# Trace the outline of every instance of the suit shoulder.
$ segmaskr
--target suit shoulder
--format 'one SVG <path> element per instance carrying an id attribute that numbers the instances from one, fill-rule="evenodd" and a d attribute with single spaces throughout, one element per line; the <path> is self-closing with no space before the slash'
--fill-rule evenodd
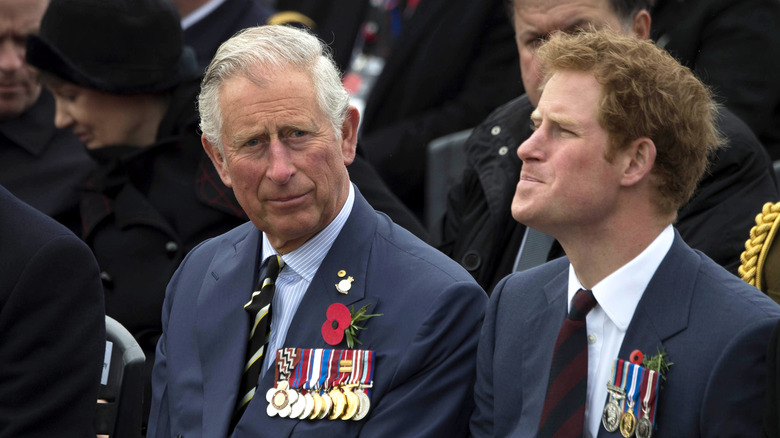
<path id="1" fill-rule="evenodd" d="M 723 312 L 723 316 L 732 321 L 744 321 L 745 323 L 759 319 L 770 318 L 775 319 L 780 318 L 780 306 L 765 294 L 751 285 L 738 278 L 721 267 L 701 252 L 696 251 L 702 261 L 699 278 L 696 288 L 699 294 L 699 299 L 706 301 L 708 306 L 716 312 Z"/>
<path id="2" fill-rule="evenodd" d="M 562 275 L 566 275 L 569 264 L 568 258 L 561 257 L 522 272 L 513 273 L 507 276 L 497 284 L 491 295 L 491 300 L 496 302 L 501 301 L 505 303 L 513 302 L 525 305 L 530 300 L 538 300 L 544 295 L 540 293 L 528 293 L 529 290 L 535 291 L 540 290 L 547 286 L 550 282 Z"/>
<path id="3" fill-rule="evenodd" d="M 11 246 L 22 252 L 34 251 L 57 237 L 63 237 L 67 241 L 72 241 L 74 245 L 85 246 L 81 240 L 62 224 L 18 199 L 6 190 L 0 187 L 0 202 L 3 206 L 3 212 L 0 216 L 0 229 L 3 235 L 2 240 L 5 247 Z"/>
<path id="4" fill-rule="evenodd" d="M 251 222 L 247 222 L 220 235 L 213 237 L 207 239 L 195 246 L 187 255 L 182 263 L 182 266 L 189 263 L 206 260 L 211 260 L 222 245 L 229 245 L 233 246 L 238 245 L 248 239 L 253 230 L 257 230 Z"/>
<path id="5" fill-rule="evenodd" d="M 424 242 L 405 229 L 395 224 L 386 216 L 378 213 L 378 220 L 375 241 L 372 256 L 377 251 L 382 251 L 377 256 L 381 257 L 381 262 L 388 272 L 393 269 L 411 270 L 426 277 L 415 277 L 415 281 L 433 281 L 473 283 L 475 287 L 479 287 L 471 275 L 460 265 L 439 251 Z"/>

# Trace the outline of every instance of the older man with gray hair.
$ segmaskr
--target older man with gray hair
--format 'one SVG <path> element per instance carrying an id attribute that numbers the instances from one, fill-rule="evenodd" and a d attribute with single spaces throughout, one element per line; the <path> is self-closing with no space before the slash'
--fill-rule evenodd
<path id="1" fill-rule="evenodd" d="M 371 208 L 350 180 L 346 167 L 355 157 L 358 110 L 350 106 L 337 70 L 321 41 L 305 31 L 281 26 L 266 26 L 247 29 L 223 44 L 206 72 L 199 99 L 203 145 L 224 183 L 232 189 L 251 222 L 197 246 L 186 258 L 169 284 L 163 310 L 163 335 L 159 343 L 153 375 L 153 401 L 148 437 L 274 437 L 295 435 L 396 437 L 403 436 L 465 436 L 472 404 L 476 345 L 487 295 L 462 268 Z"/>

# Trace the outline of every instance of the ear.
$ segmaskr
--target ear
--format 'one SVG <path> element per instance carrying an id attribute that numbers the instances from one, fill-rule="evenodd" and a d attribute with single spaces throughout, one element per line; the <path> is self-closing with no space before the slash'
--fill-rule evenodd
<path id="1" fill-rule="evenodd" d="M 632 23 L 631 30 L 632 34 L 639 39 L 644 40 L 650 38 L 651 17 L 648 11 L 644 9 L 642 9 L 635 15 Z"/>
<path id="2" fill-rule="evenodd" d="M 211 143 L 203 133 L 201 137 L 202 144 L 207 155 L 208 155 L 216 169 L 223 183 L 228 187 L 232 187 L 232 182 L 222 153 L 216 145 Z"/>
<path id="3" fill-rule="evenodd" d="M 358 129 L 360 118 L 359 112 L 355 106 L 349 106 L 345 120 L 342 126 L 341 148 L 345 166 L 351 164 L 354 160 L 356 149 L 358 133 Z"/>
<path id="4" fill-rule="evenodd" d="M 656 156 L 656 149 L 653 141 L 646 137 L 642 137 L 633 141 L 630 145 L 621 155 L 624 159 L 624 166 L 621 181 L 621 185 L 628 187 L 633 186 L 647 179 L 653 168 Z"/>

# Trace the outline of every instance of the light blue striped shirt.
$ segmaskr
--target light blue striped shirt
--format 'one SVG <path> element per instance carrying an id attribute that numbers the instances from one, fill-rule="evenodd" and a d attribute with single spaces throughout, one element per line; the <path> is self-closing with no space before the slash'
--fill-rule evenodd
<path id="1" fill-rule="evenodd" d="M 348 197 L 340 212 L 332 222 L 321 231 L 298 248 L 281 257 L 285 264 L 275 283 L 275 292 L 272 303 L 271 332 L 262 374 L 274 363 L 277 349 L 282 347 L 292 320 L 303 297 L 318 269 L 344 225 L 351 212 L 355 200 L 354 188 L 350 182 Z M 263 272 L 267 258 L 278 253 L 270 243 L 264 231 L 262 239 Z M 322 314 L 323 323 L 326 317 Z"/>

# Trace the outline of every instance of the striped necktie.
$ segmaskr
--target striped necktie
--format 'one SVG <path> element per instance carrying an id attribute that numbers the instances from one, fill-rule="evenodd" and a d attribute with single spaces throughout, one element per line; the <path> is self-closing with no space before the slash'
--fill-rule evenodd
<path id="1" fill-rule="evenodd" d="M 573 298 L 570 311 L 562 325 L 557 338 L 553 355 L 547 391 L 540 422 L 538 437 L 554 437 L 558 438 L 583 436 L 588 366 L 588 352 L 586 334 L 586 315 L 597 303 L 592 291 L 580 289 Z"/>
<path id="2" fill-rule="evenodd" d="M 264 353 L 269 341 L 271 312 L 271 305 L 275 289 L 275 282 L 280 271 L 284 266 L 284 262 L 279 254 L 268 258 L 265 277 L 258 284 L 257 290 L 252 295 L 251 299 L 244 307 L 250 318 L 250 330 L 246 360 L 239 389 L 239 395 L 236 408 L 232 417 L 230 429 L 232 432 L 255 393 L 264 360 Z"/>

